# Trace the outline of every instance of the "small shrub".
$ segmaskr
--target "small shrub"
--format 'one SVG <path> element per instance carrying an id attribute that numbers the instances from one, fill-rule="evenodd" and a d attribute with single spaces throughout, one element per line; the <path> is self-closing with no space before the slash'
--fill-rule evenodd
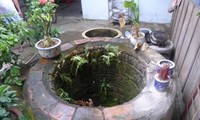
<path id="1" fill-rule="evenodd" d="M 0 88 L 0 119 L 10 119 L 8 118 L 9 112 L 7 109 L 14 106 L 18 106 L 17 105 L 16 101 L 18 100 L 16 93 L 16 91 L 10 90 L 10 86 L 6 85 L 1 85 Z"/>

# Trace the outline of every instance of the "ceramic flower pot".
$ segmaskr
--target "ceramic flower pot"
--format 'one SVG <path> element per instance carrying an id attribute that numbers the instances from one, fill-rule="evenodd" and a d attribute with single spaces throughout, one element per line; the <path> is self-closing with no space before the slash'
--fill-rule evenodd
<path id="1" fill-rule="evenodd" d="M 165 91 L 169 89 L 170 81 L 170 79 L 165 80 L 161 80 L 158 78 L 158 74 L 157 73 L 154 77 L 154 87 L 159 91 Z"/>
<path id="2" fill-rule="evenodd" d="M 139 37 L 136 37 L 136 33 L 133 33 L 133 37 L 132 38 L 134 39 L 130 39 L 131 43 L 134 45 L 136 45 L 136 43 L 140 43 L 138 44 L 141 45 L 145 42 L 145 34 L 143 32 L 139 32 Z"/>
<path id="3" fill-rule="evenodd" d="M 38 41 L 35 45 L 36 49 L 37 49 L 39 54 L 40 54 L 41 57 L 46 58 L 52 58 L 58 56 L 61 52 L 61 40 L 57 38 L 52 38 L 55 42 L 56 44 L 53 46 L 44 48 L 40 46 L 40 45 L 43 40 L 43 39 Z"/>
<path id="4" fill-rule="evenodd" d="M 157 72 L 158 74 L 160 72 L 160 68 L 164 66 L 163 65 L 167 64 L 170 65 L 169 68 L 169 73 L 168 74 L 171 78 L 173 75 L 173 71 L 175 67 L 175 63 L 173 61 L 165 59 L 158 61 L 157 64 Z"/>

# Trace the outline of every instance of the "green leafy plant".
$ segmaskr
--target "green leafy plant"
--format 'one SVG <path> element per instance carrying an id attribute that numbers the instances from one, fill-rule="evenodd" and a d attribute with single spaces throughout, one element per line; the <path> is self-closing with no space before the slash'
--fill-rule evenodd
<path id="1" fill-rule="evenodd" d="M 5 42 L 2 42 L 2 44 L 6 44 L 7 47 L 9 47 L 13 45 L 13 44 L 17 44 L 22 43 L 25 41 L 29 41 L 29 42 L 33 43 L 34 40 L 32 39 L 33 37 L 32 33 L 31 35 L 31 30 L 29 24 L 25 21 L 18 21 L 7 24 L 5 24 L 4 19 L 4 18 L 9 16 L 13 14 L 6 14 L 4 15 L 0 15 L 0 33 L 3 34 L 0 38 L 0 39 Z M 30 24 L 32 24 L 31 22 Z"/>
<path id="2" fill-rule="evenodd" d="M 18 113 L 22 113 L 19 109 L 15 108 L 11 108 L 11 107 L 19 105 L 18 100 L 18 96 L 16 96 L 16 91 L 12 90 L 11 91 L 11 86 L 19 85 L 21 86 L 22 85 L 22 81 L 20 78 L 21 68 L 19 64 L 20 63 L 17 55 L 12 51 L 13 46 L 18 45 L 24 41 L 26 40 L 30 40 L 31 37 L 30 30 L 27 23 L 24 21 L 13 22 L 9 24 L 5 24 L 3 20 L 5 16 L 0 16 L 0 58 L 1 56 L 0 63 L 0 70 L 1 68 L 0 75 L 0 85 L 1 83 L 0 90 L 0 119 L 4 120 L 9 119 L 9 114 L 11 110 L 12 112 L 17 111 Z M 21 119 L 25 119 L 25 116 L 21 115 L 20 114 Z"/>
<path id="3" fill-rule="evenodd" d="M 29 9 L 27 13 L 26 14 L 27 21 L 30 28 L 31 28 L 31 33 L 34 35 L 32 36 L 38 40 L 42 38 L 44 38 L 43 47 L 48 47 L 53 45 L 54 44 L 55 44 L 53 40 L 52 40 L 50 36 L 55 37 L 57 37 L 59 34 L 60 33 L 56 30 L 58 29 L 52 29 L 52 22 L 53 18 L 55 15 L 57 5 L 54 2 L 54 0 L 33 0 L 31 1 L 27 0 L 27 2 Z"/>
<path id="4" fill-rule="evenodd" d="M 2 56 L 3 52 L 9 52 L 9 48 L 13 45 L 17 43 L 18 41 L 16 38 L 16 34 L 15 34 L 10 31 L 5 27 L 4 26 L 3 24 L 0 24 L 0 35 L 1 33 L 0 40 L 0 48 L 1 54 Z"/>
<path id="5" fill-rule="evenodd" d="M 12 65 L 8 71 L 5 71 L 3 72 L 1 77 L 0 77 L 3 81 L 4 80 L 5 85 L 6 84 L 13 85 L 17 84 L 15 85 L 22 85 L 22 80 L 20 78 L 20 67 L 15 65 L 13 67 Z"/>
<path id="6" fill-rule="evenodd" d="M 68 93 L 66 92 L 61 88 L 60 87 L 57 91 L 58 96 L 64 100 L 70 102 L 74 102 L 74 100 L 73 99 L 69 97 Z"/>
<path id="7" fill-rule="evenodd" d="M 200 17 L 200 12 L 196 15 L 199 15 Z"/>
<path id="8" fill-rule="evenodd" d="M 71 85 L 72 81 L 68 74 L 64 74 L 66 73 L 60 75 L 61 79 L 67 83 L 69 85 Z"/>
<path id="9" fill-rule="evenodd" d="M 9 113 L 8 108 L 12 107 L 17 106 L 16 102 L 18 99 L 16 93 L 16 91 L 10 90 L 10 86 L 6 85 L 1 85 L 0 88 L 0 119 L 9 119 L 8 114 L 9 116 L 10 111 Z"/>
<path id="10" fill-rule="evenodd" d="M 105 95 L 109 94 L 108 93 L 108 89 L 112 88 L 111 87 L 110 84 L 105 82 L 105 80 L 104 78 L 100 86 L 100 92 L 104 92 Z"/>
<path id="11" fill-rule="evenodd" d="M 108 45 L 105 46 L 105 51 L 106 51 L 104 55 L 101 56 L 103 61 L 104 62 L 108 65 L 110 65 L 111 60 L 115 57 L 117 57 L 122 53 L 118 50 L 120 49 L 116 46 L 112 46 L 108 44 Z"/>
<path id="12" fill-rule="evenodd" d="M 77 56 L 74 56 L 69 60 L 73 62 L 72 65 L 73 66 L 75 62 L 76 64 L 75 75 L 77 75 L 78 69 L 82 67 L 81 66 L 89 62 L 88 61 L 88 60 L 80 56 L 76 55 Z M 72 68 L 73 68 L 73 67 L 72 66 Z"/>
<path id="13" fill-rule="evenodd" d="M 107 53 L 106 55 L 102 55 L 102 58 L 104 62 L 108 65 L 110 65 L 110 62 L 113 57 L 115 57 L 115 54 L 111 52 Z"/>
<path id="14" fill-rule="evenodd" d="M 138 0 L 124 0 L 124 6 L 125 8 L 129 8 L 130 9 L 133 16 L 131 19 L 132 22 L 134 26 L 135 32 L 137 37 L 139 37 L 139 31 L 140 21 L 139 23 L 140 12 L 139 7 Z"/>
<path id="15" fill-rule="evenodd" d="M 17 62 L 18 58 L 18 56 L 12 52 L 2 52 L 4 53 L 0 55 L 1 57 L 0 64 L 2 69 L 3 66 L 7 66 L 6 69 L 0 72 L 0 76 L 1 82 L 5 83 L 3 84 L 16 85 L 22 85 L 22 80 L 20 78 L 20 74 L 21 76 L 20 71 L 21 69 Z"/>
<path id="16" fill-rule="evenodd" d="M 27 25 L 26 23 L 22 21 L 18 22 L 13 22 L 9 24 L 5 24 L 3 21 L 3 17 L 0 17 L 0 35 L 1 33 L 0 40 L 0 48 L 1 52 L 6 51 L 4 52 L 9 52 L 9 48 L 15 45 L 15 44 L 19 44 L 19 43 L 24 41 L 25 40 L 29 37 L 29 28 L 28 30 Z"/>
<path id="17" fill-rule="evenodd" d="M 30 30 L 25 27 L 26 25 L 26 23 L 22 21 L 15 23 L 17 22 L 14 22 L 10 24 L 6 24 L 3 22 L 3 18 L 1 15 L 0 20 L 0 35 L 1 33 L 0 40 L 0 58 L 1 56 L 0 63 L 0 67 L 1 69 L 4 64 L 10 64 L 10 66 L 8 69 L 1 72 L 0 71 L 1 77 L 0 75 L 1 82 L 3 82 L 6 84 L 12 84 L 22 85 L 20 78 L 20 69 L 18 61 L 18 55 L 15 54 L 11 49 L 14 45 L 18 44 L 23 41 L 27 39 L 30 36 L 26 33 Z M 24 26 L 25 28 L 23 28 Z"/>
<path id="18" fill-rule="evenodd" d="M 117 46 L 113 46 L 109 44 L 105 46 L 105 47 L 106 52 L 112 52 L 112 53 L 116 55 L 114 56 L 119 56 L 121 53 L 121 51 L 119 51 L 119 47 Z"/>

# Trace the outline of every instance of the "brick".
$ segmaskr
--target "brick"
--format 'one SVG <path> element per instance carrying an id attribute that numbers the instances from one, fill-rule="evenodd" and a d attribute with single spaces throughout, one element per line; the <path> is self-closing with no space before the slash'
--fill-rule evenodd
<path id="1" fill-rule="evenodd" d="M 55 100 L 45 88 L 43 84 L 41 83 L 43 82 L 38 82 L 38 84 L 32 85 L 30 85 L 29 84 L 29 89 L 30 87 L 31 86 L 32 90 L 32 98 L 34 103 L 35 103 L 33 107 L 38 107 L 43 113 L 48 114 L 53 106 L 54 106 L 58 103 L 57 100 Z"/>
<path id="2" fill-rule="evenodd" d="M 81 39 L 73 41 L 75 44 L 76 45 L 80 45 L 88 42 L 92 40 L 89 39 Z"/>
<path id="3" fill-rule="evenodd" d="M 95 42 L 104 41 L 104 37 L 93 37 L 92 39 L 91 37 L 91 42 Z"/>
<path id="4" fill-rule="evenodd" d="M 49 60 L 50 59 L 41 58 L 39 61 L 40 64 L 44 65 L 48 64 Z"/>
<path id="5" fill-rule="evenodd" d="M 54 108 L 52 108 L 49 114 L 50 117 L 56 120 L 71 120 L 75 112 L 75 108 L 68 105 L 62 103 L 58 103 Z"/>
<path id="6" fill-rule="evenodd" d="M 130 104 L 123 104 L 125 105 L 120 105 L 108 108 L 105 108 L 103 111 L 105 118 L 105 120 L 118 120 L 118 119 L 120 120 L 125 119 L 129 120 L 130 118 L 130 120 L 134 118 L 133 114 L 131 112 L 135 111 L 133 110 L 133 106 Z"/>
<path id="7" fill-rule="evenodd" d="M 103 120 L 103 116 L 102 111 L 96 108 L 83 107 L 79 107 L 81 108 L 78 108 L 75 115 L 74 120 Z"/>
<path id="8" fill-rule="evenodd" d="M 61 51 L 64 51 L 69 49 L 73 47 L 75 47 L 70 43 L 66 43 L 61 46 Z"/>

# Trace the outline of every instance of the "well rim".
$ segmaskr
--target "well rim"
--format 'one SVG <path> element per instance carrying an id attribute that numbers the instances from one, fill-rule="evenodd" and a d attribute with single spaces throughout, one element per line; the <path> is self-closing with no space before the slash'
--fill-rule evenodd
<path id="1" fill-rule="evenodd" d="M 56 120 L 65 119 L 72 119 L 76 120 L 81 119 L 86 119 L 91 120 L 96 119 L 103 120 L 116 119 L 116 117 L 125 118 L 135 119 L 155 118 L 162 119 L 167 117 L 165 116 L 161 116 L 162 114 L 170 116 L 172 106 L 174 101 L 176 90 L 176 86 L 173 81 L 169 90 L 165 92 L 158 92 L 153 86 L 153 77 L 156 71 L 155 72 L 156 67 L 155 63 L 160 60 L 165 58 L 155 51 L 151 49 L 147 49 L 145 52 L 137 51 L 138 58 L 141 62 L 143 64 L 147 67 L 146 72 L 146 84 L 145 88 L 141 91 L 139 95 L 132 100 L 121 105 L 110 107 L 100 108 L 98 107 L 94 108 L 86 107 L 82 107 L 75 105 L 70 104 L 63 101 L 57 100 L 59 99 L 52 95 L 52 92 L 49 92 L 49 86 L 45 85 L 46 83 L 50 85 L 50 81 L 45 80 L 43 75 L 46 69 L 53 61 L 53 59 L 47 59 L 41 58 L 38 63 L 31 68 L 27 79 L 24 86 L 24 96 L 31 106 L 38 119 L 58 119 Z M 132 50 L 134 46 L 131 45 L 129 40 L 124 39 L 98 38 L 91 38 L 89 39 L 84 39 L 76 40 L 66 44 L 62 45 L 62 51 L 65 51 L 77 45 L 82 45 L 86 43 L 90 43 L 94 44 L 97 42 L 111 43 L 124 44 L 128 46 L 127 50 Z M 159 105 L 162 106 L 168 105 L 165 109 L 164 113 L 160 113 L 152 114 L 152 112 L 157 110 L 158 106 L 152 106 L 152 99 L 148 98 L 153 98 L 153 101 Z M 162 96 L 162 100 L 154 101 L 156 99 L 155 96 Z M 143 109 L 142 110 L 141 106 L 150 106 L 149 110 Z M 148 99 L 145 103 L 141 101 L 144 99 Z"/>

